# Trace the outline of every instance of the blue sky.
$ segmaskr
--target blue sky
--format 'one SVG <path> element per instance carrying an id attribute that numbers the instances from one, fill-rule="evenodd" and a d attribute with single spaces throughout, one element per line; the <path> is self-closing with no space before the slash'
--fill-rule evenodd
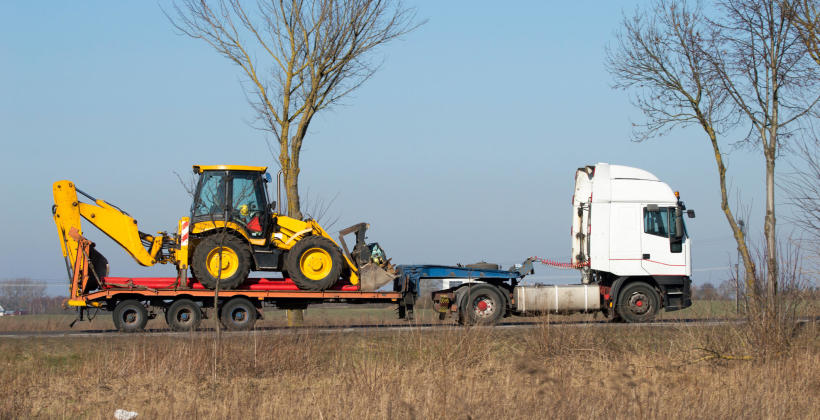
<path id="1" fill-rule="evenodd" d="M 695 282 L 721 282 L 736 251 L 725 219 L 720 211 L 716 171 L 707 138 L 698 129 L 676 130 L 666 137 L 642 143 L 630 142 L 631 122 L 641 119 L 626 93 L 611 89 L 612 79 L 603 66 L 606 45 L 612 41 L 623 11 L 630 13 L 638 2 L 623 1 L 529 2 L 417 2 L 409 2 L 428 23 L 381 51 L 384 64 L 376 76 L 337 107 L 321 114 L 313 123 L 302 153 L 302 193 L 308 201 L 335 199 L 327 218 L 339 218 L 332 231 L 363 221 L 371 222 L 370 239 L 379 241 L 396 263 L 467 263 L 484 260 L 510 265 L 532 255 L 569 260 L 572 185 L 575 168 L 602 161 L 647 169 L 675 188 L 698 217 L 688 223 L 694 242 Z M 200 42 L 176 34 L 156 3 L 140 1 L 58 2 L 12 1 L 0 3 L 0 131 L 2 184 L 0 278 L 30 277 L 55 283 L 48 290 L 59 293 L 66 273 L 51 215 L 51 183 L 69 178 L 83 190 L 120 206 L 137 218 L 143 231 L 172 230 L 191 205 L 174 172 L 187 176 L 192 164 L 226 163 L 275 166 L 262 133 L 249 125 L 253 115 L 241 90 L 239 70 Z M 728 157 L 731 185 L 753 209 L 750 225 L 754 234 L 762 224 L 763 176 L 757 151 L 733 151 Z M 112 275 L 166 275 L 173 267 L 141 268 L 115 244 L 89 226 L 88 235 L 110 261 Z M 537 268 L 536 280 L 572 281 L 577 272 Z"/>

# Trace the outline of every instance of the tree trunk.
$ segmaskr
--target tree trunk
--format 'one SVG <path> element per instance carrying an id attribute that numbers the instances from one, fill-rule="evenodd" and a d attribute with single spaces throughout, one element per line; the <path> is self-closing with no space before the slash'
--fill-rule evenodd
<path id="1" fill-rule="evenodd" d="M 768 298 L 771 310 L 776 310 L 775 305 L 778 288 L 778 269 L 777 252 L 775 202 L 775 157 L 773 151 L 766 153 L 766 213 L 764 229 L 766 244 L 767 274 L 767 288 Z"/>
<path id="2" fill-rule="evenodd" d="M 703 116 L 699 115 L 701 122 L 711 141 L 718 171 L 721 196 L 721 208 L 733 232 L 738 248 L 739 255 L 743 261 L 747 297 L 751 297 L 754 302 L 758 301 L 756 271 L 754 262 L 746 245 L 745 236 L 743 231 L 737 223 L 733 214 L 729 206 L 728 195 L 728 191 L 726 183 L 726 169 L 723 161 L 715 131 L 707 120 Z"/>
<path id="3" fill-rule="evenodd" d="M 303 216 L 300 207 L 300 201 L 298 189 L 298 179 L 300 170 L 297 163 L 294 163 L 295 159 L 292 158 L 290 167 L 286 170 L 284 179 L 285 186 L 285 190 L 288 204 L 287 209 L 287 216 L 301 220 Z"/>

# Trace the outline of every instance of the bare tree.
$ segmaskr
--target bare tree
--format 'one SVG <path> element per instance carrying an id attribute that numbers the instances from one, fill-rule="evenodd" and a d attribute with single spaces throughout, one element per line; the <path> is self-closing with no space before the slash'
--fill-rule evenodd
<path id="1" fill-rule="evenodd" d="M 41 300 L 45 297 L 46 284 L 42 282 L 37 282 L 27 278 L 19 278 L 17 279 L 7 280 L 0 282 L 0 305 L 7 310 L 23 310 L 29 312 L 34 312 L 34 302 Z"/>
<path id="2" fill-rule="evenodd" d="M 698 4 L 692 5 L 683 0 L 656 0 L 648 11 L 638 10 L 633 18 L 625 18 L 617 39 L 617 45 L 608 52 L 607 64 L 616 81 L 616 88 L 636 90 L 635 103 L 647 119 L 645 124 L 637 126 L 636 139 L 641 140 L 663 134 L 677 126 L 700 125 L 711 142 L 717 167 L 721 192 L 721 207 L 733 232 L 744 266 L 747 289 L 756 303 L 760 303 L 758 293 L 759 277 L 745 237 L 729 205 L 725 178 L 726 170 L 721 142 L 733 129 L 749 130 L 741 142 L 761 149 L 765 160 L 766 190 L 764 231 L 766 243 L 766 273 L 764 277 L 770 303 L 774 304 L 777 291 L 778 273 L 775 206 L 775 163 L 783 152 L 784 143 L 793 133 L 799 121 L 809 114 L 820 98 L 815 70 L 809 63 L 805 49 L 792 22 L 789 4 L 758 0 L 728 0 L 717 2 L 717 17 L 707 18 Z"/>
<path id="3" fill-rule="evenodd" d="M 414 11 L 404 7 L 400 0 L 260 0 L 245 2 L 238 0 L 182 0 L 174 5 L 174 17 L 169 17 L 174 26 L 186 35 L 206 42 L 220 54 L 241 68 L 246 80 L 243 84 L 261 129 L 272 133 L 279 144 L 269 146 L 283 172 L 289 217 L 302 218 L 298 188 L 301 149 L 310 124 L 317 112 L 337 104 L 344 96 L 358 88 L 375 73 L 379 66 L 373 60 L 373 53 L 381 46 L 417 28 Z"/>
<path id="4" fill-rule="evenodd" d="M 633 103 L 643 112 L 647 122 L 635 125 L 633 136 L 637 142 L 665 134 L 676 127 L 698 126 L 703 129 L 711 144 L 717 169 L 721 196 L 721 208 L 732 230 L 745 268 L 747 284 L 755 284 L 755 265 L 746 243 L 746 239 L 729 203 L 724 157 L 719 136 L 735 124 L 726 92 L 711 70 L 709 61 L 703 47 L 708 42 L 704 37 L 708 30 L 708 23 L 699 6 L 690 6 L 686 1 L 655 1 L 650 11 L 638 10 L 632 18 L 624 18 L 615 46 L 607 51 L 607 67 L 616 79 L 615 88 L 635 91 Z"/>
<path id="5" fill-rule="evenodd" d="M 712 42 L 708 56 L 714 72 L 732 100 L 735 110 L 743 117 L 742 121 L 749 129 L 746 141 L 762 149 L 765 162 L 765 202 L 764 235 L 766 243 L 766 283 L 770 306 L 775 305 L 779 279 L 776 228 L 775 167 L 787 139 L 794 134 L 799 120 L 809 114 L 820 98 L 815 68 L 811 63 L 793 22 L 789 2 L 775 2 L 759 0 L 726 0 L 719 3 L 725 15 L 712 21 Z"/>
<path id="6" fill-rule="evenodd" d="M 796 0 L 791 2 L 786 2 L 785 6 L 789 7 L 793 15 L 794 24 L 798 31 L 800 38 L 806 47 L 809 54 L 816 63 L 820 66 L 820 39 L 817 32 L 820 31 L 820 7 L 817 0 Z"/>
<path id="7" fill-rule="evenodd" d="M 793 171 L 789 176 L 783 178 L 781 184 L 789 199 L 789 203 L 794 209 L 793 216 L 789 219 L 803 234 L 802 240 L 806 246 L 803 250 L 814 258 L 814 262 L 820 264 L 820 144 L 816 141 L 806 141 L 799 145 L 798 159 L 801 163 L 792 165 Z"/>

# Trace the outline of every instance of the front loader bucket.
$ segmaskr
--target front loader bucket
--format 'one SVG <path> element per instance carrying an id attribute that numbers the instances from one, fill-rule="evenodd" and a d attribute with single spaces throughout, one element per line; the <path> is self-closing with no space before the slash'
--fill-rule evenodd
<path id="1" fill-rule="evenodd" d="M 394 280 L 398 276 L 373 263 L 366 263 L 359 271 L 359 276 L 361 288 L 362 291 L 374 291 Z"/>

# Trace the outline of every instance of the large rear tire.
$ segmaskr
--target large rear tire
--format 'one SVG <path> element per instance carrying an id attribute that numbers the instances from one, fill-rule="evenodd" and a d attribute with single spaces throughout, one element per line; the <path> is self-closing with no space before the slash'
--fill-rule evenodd
<path id="1" fill-rule="evenodd" d="M 658 312 L 660 307 L 660 297 L 655 289 L 649 284 L 642 282 L 635 282 L 627 284 L 620 292 L 616 305 L 616 313 L 620 318 L 629 323 L 648 322 L 653 320 Z"/>
<path id="2" fill-rule="evenodd" d="M 136 300 L 130 299 L 119 302 L 116 306 L 113 312 L 113 319 L 115 327 L 120 331 L 129 333 L 142 331 L 148 322 L 148 313 L 146 307 L 140 302 Z"/>
<path id="3" fill-rule="evenodd" d="M 310 236 L 299 241 L 288 252 L 286 259 L 286 267 L 291 279 L 302 290 L 324 290 L 333 286 L 339 279 L 341 273 L 343 260 L 341 252 L 335 244 L 326 238 L 318 236 Z"/>
<path id="4" fill-rule="evenodd" d="M 192 274 L 202 285 L 209 289 L 215 289 L 218 281 L 221 290 L 234 289 L 244 282 L 250 270 L 251 258 L 249 247 L 236 236 L 216 234 L 205 238 L 196 246 L 193 255 L 193 260 L 191 266 Z"/>

